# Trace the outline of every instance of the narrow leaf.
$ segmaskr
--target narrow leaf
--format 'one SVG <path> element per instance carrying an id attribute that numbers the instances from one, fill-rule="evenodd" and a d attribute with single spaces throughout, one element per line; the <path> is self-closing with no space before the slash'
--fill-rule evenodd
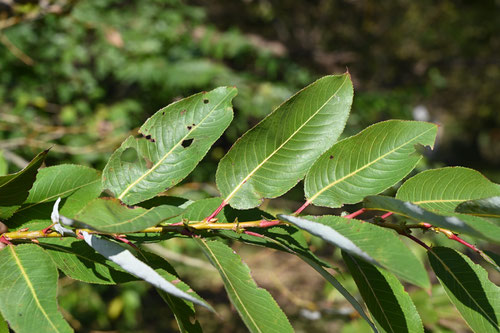
<path id="1" fill-rule="evenodd" d="M 139 231 L 149 227 L 154 226 L 165 220 L 178 215 L 182 212 L 182 209 L 175 206 L 164 205 L 155 207 L 148 209 L 136 206 L 128 206 L 121 204 L 120 200 L 107 198 L 108 199 L 99 198 L 90 202 L 80 213 L 75 216 L 75 219 L 84 223 L 99 231 L 114 233 L 123 233 Z"/>
<path id="2" fill-rule="evenodd" d="M 416 146 L 423 145 L 433 147 L 438 125 L 423 122 L 391 120 L 373 125 L 354 136 L 339 142 L 321 156 L 311 168 L 305 179 L 305 190 L 307 201 L 316 205 L 325 206 L 336 208 L 346 203 L 355 203 L 361 201 L 365 196 L 377 194 L 392 186 L 402 179 L 414 168 L 421 158 L 417 151 Z"/>
<path id="3" fill-rule="evenodd" d="M 448 167 L 444 168 L 424 171 L 409 179 L 400 187 L 395 198 L 405 201 L 411 202 L 429 210 L 449 213 L 453 213 L 456 207 L 464 201 L 481 199 L 500 195 L 500 185 L 491 182 L 479 172 L 471 169 L 460 167 Z"/>
<path id="4" fill-rule="evenodd" d="M 430 282 L 423 265 L 416 257 L 401 241 L 394 232 L 363 221 L 335 216 L 327 216 L 315 217 L 311 216 L 301 217 L 278 215 L 280 219 L 291 223 L 326 241 L 340 248 L 349 253 L 359 257 L 373 264 L 379 265 L 393 272 L 407 281 L 419 286 L 426 288 L 430 287 Z"/>
<path id="5" fill-rule="evenodd" d="M 483 199 L 467 201 L 461 203 L 456 207 L 455 211 L 461 213 L 482 217 L 496 222 L 500 222 L 500 196 L 491 197 Z"/>
<path id="6" fill-rule="evenodd" d="M 15 332 L 73 332 L 71 328 L 58 311 L 56 296 L 58 275 L 57 269 L 51 259 L 43 249 L 33 244 L 25 244 L 16 246 L 9 246 L 0 252 L 0 311 Z"/>
<path id="7" fill-rule="evenodd" d="M 97 237 L 84 231 L 82 233 L 87 244 L 93 248 L 107 259 L 112 261 L 126 271 L 139 278 L 172 295 L 205 307 L 210 310 L 213 311 L 212 307 L 203 301 L 198 299 L 179 289 L 173 284 L 166 280 L 152 268 L 135 257 L 132 253 L 116 243 Z"/>
<path id="8" fill-rule="evenodd" d="M 476 332 L 480 333 L 493 332 L 499 332 L 500 310 L 500 288 L 488 280 L 488 275 L 486 271 L 478 265 L 473 263 L 470 259 L 452 249 L 443 247 L 436 247 L 427 251 L 431 266 L 451 301 L 457 308 L 470 327 Z"/>
<path id="9" fill-rule="evenodd" d="M 15 206 L 20 205 L 25 201 L 34 182 L 39 168 L 42 164 L 49 150 L 45 150 L 37 155 L 24 169 L 16 173 L 4 176 L 0 176 L 0 218 L 9 218 L 14 213 L 16 209 L 8 206 Z"/>
<path id="10" fill-rule="evenodd" d="M 230 248 L 226 245 L 217 241 L 207 241 L 197 237 L 195 240 L 212 264 L 219 272 L 222 278 L 226 290 L 232 303 L 235 307 L 249 330 L 252 332 L 293 332 L 293 329 L 285 315 L 270 294 L 265 290 L 257 286 L 250 274 L 248 266 L 242 262 L 240 257 Z"/>
<path id="11" fill-rule="evenodd" d="M 347 252 L 342 251 L 342 255 L 363 298 L 368 308 L 372 314 L 382 332 L 390 332 L 394 333 L 401 332 L 424 332 L 422 322 L 413 302 L 403 286 L 395 276 L 383 269 L 379 268 L 348 254 Z"/>
<path id="12" fill-rule="evenodd" d="M 233 117 L 231 101 L 237 93 L 236 88 L 221 87 L 206 93 L 200 93 L 171 104 L 156 113 L 144 123 L 139 130 L 141 138 L 128 137 L 112 155 L 103 172 L 103 186 L 108 189 L 119 199 L 128 204 L 135 204 L 153 197 L 178 183 L 191 172 L 216 140 L 220 137 L 231 121 Z"/>
<path id="13" fill-rule="evenodd" d="M 282 195 L 300 181 L 317 158 L 334 143 L 342 132 L 348 116 L 353 96 L 352 84 L 348 74 L 323 77 L 302 90 L 285 102 L 237 141 L 228 153 L 220 162 L 216 174 L 217 185 L 225 202 L 238 209 L 252 208 L 258 206 L 263 198 L 272 198 Z"/>
<path id="14" fill-rule="evenodd" d="M 460 214 L 450 213 L 445 216 L 429 211 L 409 202 L 405 202 L 391 197 L 381 196 L 370 196 L 364 199 L 365 207 L 372 209 L 389 211 L 414 220 L 417 222 L 426 222 L 435 226 L 451 230 L 456 232 L 468 234 L 477 237 L 489 239 L 496 242 L 500 242 L 500 227 L 489 221 L 472 216 L 468 216 L 464 214 Z"/>

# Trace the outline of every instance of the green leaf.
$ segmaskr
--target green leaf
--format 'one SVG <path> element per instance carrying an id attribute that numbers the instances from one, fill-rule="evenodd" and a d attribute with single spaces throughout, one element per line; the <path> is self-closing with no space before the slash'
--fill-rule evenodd
<path id="1" fill-rule="evenodd" d="M 97 170 L 83 166 L 77 165 L 58 165 L 40 170 L 26 200 L 23 205 L 17 212 L 18 214 L 26 210 L 33 209 L 38 205 L 54 201 L 60 198 L 68 198 L 61 207 L 60 214 L 71 217 L 87 204 L 91 200 L 98 197 L 101 192 L 101 175 Z"/>
<path id="2" fill-rule="evenodd" d="M 305 191 L 307 202 L 317 205 L 336 208 L 346 203 L 355 203 L 361 201 L 365 196 L 377 194 L 394 185 L 404 177 L 414 168 L 421 158 L 416 149 L 417 145 L 428 145 L 433 147 L 438 125 L 423 122 L 411 121 L 389 120 L 371 126 L 354 136 L 339 142 L 321 156 L 311 168 L 305 178 Z"/>
<path id="3" fill-rule="evenodd" d="M 251 332 L 293 332 L 293 329 L 285 315 L 270 294 L 265 290 L 257 286 L 251 276 L 248 266 L 242 262 L 240 257 L 228 246 L 218 241 L 208 241 L 201 238 L 194 239 L 215 268 L 219 271 L 230 299 L 246 325 Z"/>
<path id="4" fill-rule="evenodd" d="M 453 213 L 456 207 L 464 201 L 481 199 L 500 195 L 500 185 L 491 182 L 480 173 L 471 169 L 460 167 L 448 167 L 444 168 L 424 171 L 409 179 L 400 187 L 395 198 L 405 201 L 411 202 L 429 210 L 447 213 Z"/>
<path id="5" fill-rule="evenodd" d="M 317 158 L 337 140 L 345 125 L 353 98 L 353 88 L 348 74 L 323 77 L 302 90 L 285 102 L 257 125 L 242 136 L 220 162 L 216 174 L 216 181 L 225 203 L 240 209 L 257 207 L 263 198 L 273 198 L 284 194 L 300 181 Z"/>
<path id="6" fill-rule="evenodd" d="M 0 177 L 0 218 L 9 218 L 14 213 L 17 208 L 9 207 L 10 206 L 16 206 L 20 205 L 25 201 L 29 194 L 29 192 L 35 180 L 38 169 L 42 164 L 49 150 L 45 150 L 37 155 L 24 169 L 16 173 Z"/>
<path id="7" fill-rule="evenodd" d="M 416 257 L 401 241 L 394 232 L 363 221 L 335 216 L 326 216 L 316 217 L 312 216 L 300 217 L 282 215 L 278 215 L 280 219 L 289 222 L 310 233 L 321 238 L 327 242 L 339 247 L 349 253 L 362 258 L 367 261 L 385 268 L 393 272 L 405 280 L 419 286 L 426 288 L 430 287 L 430 282 L 423 265 Z"/>
<path id="8" fill-rule="evenodd" d="M 365 207 L 372 209 L 388 211 L 412 219 L 417 222 L 427 222 L 434 226 L 448 229 L 456 232 L 469 234 L 476 237 L 488 239 L 496 242 L 500 242 L 500 226 L 486 220 L 463 214 L 449 213 L 445 216 L 428 211 L 416 205 L 409 202 L 405 202 L 391 197 L 383 196 L 370 196 L 364 199 Z"/>
<path id="9" fill-rule="evenodd" d="M 466 201 L 461 203 L 456 207 L 455 211 L 461 213 L 482 217 L 496 222 L 500 222 L 500 196 L 491 197 L 483 199 Z"/>
<path id="10" fill-rule="evenodd" d="M 2 150 L 0 150 L 0 176 L 4 176 L 7 175 L 8 171 L 8 164 L 6 158 L 5 160 L 4 151 Z M 1 333 L 1 328 L 0 331 Z"/>
<path id="11" fill-rule="evenodd" d="M 9 323 L 13 330 L 20 333 L 25 332 L 29 333 L 36 332 L 73 332 L 71 328 L 58 311 L 56 296 L 58 275 L 56 267 L 47 253 L 37 245 L 24 244 L 16 246 L 9 246 L 0 252 L 0 309 L 2 314 Z"/>
<path id="12" fill-rule="evenodd" d="M 473 263 L 470 259 L 452 249 L 443 247 L 436 247 L 428 250 L 428 255 L 431 266 L 451 301 L 457 308 L 470 327 L 476 332 L 480 333 L 493 332 L 499 332 L 500 310 L 500 288 L 488 280 L 488 275 L 486 271 L 478 265 Z"/>
<path id="13" fill-rule="evenodd" d="M 136 278 L 126 273 L 117 265 L 97 253 L 83 241 L 75 238 L 70 238 L 54 239 L 46 238 L 39 240 L 40 244 L 46 251 L 60 270 L 69 277 L 78 280 L 88 283 L 103 284 L 113 284 L 126 282 L 136 280 Z"/>
<path id="14" fill-rule="evenodd" d="M 382 332 L 424 332 L 422 322 L 418 313 L 410 297 L 405 290 L 403 286 L 393 274 L 350 255 L 342 250 L 342 255 L 363 298 L 378 326 Z"/>
<path id="15" fill-rule="evenodd" d="M 171 104 L 157 112 L 143 124 L 138 132 L 143 135 L 139 138 L 129 136 L 112 155 L 103 172 L 103 186 L 108 189 L 119 199 L 128 204 L 135 204 L 153 197 L 178 183 L 191 172 L 213 144 L 221 135 L 231 122 L 233 116 L 231 101 L 237 93 L 236 88 L 226 87 L 221 87 L 206 93 L 200 93 Z"/>
<path id="16" fill-rule="evenodd" d="M 137 206 L 127 206 L 121 203 L 118 199 L 110 198 L 99 198 L 92 201 L 86 206 L 74 218 L 100 231 L 112 233 L 123 233 L 139 231 L 152 226 L 158 225 L 160 222 L 178 215 L 182 212 L 181 208 L 175 206 L 163 205 L 147 209 Z"/>
<path id="17" fill-rule="evenodd" d="M 7 323 L 4 319 L 1 313 L 0 314 L 0 333 L 9 333 L 9 331 Z"/>

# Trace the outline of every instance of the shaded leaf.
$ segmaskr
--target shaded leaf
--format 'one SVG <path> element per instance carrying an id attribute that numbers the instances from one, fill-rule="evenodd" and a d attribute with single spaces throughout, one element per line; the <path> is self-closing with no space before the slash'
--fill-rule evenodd
<path id="1" fill-rule="evenodd" d="M 427 222 L 434 226 L 448 229 L 456 232 L 469 234 L 476 237 L 485 238 L 496 242 L 500 242 L 500 226 L 486 220 L 463 214 L 449 213 L 445 216 L 433 212 L 429 211 L 409 202 L 405 202 L 391 197 L 381 196 L 370 196 L 364 199 L 365 207 L 372 209 L 389 211 L 408 218 L 412 219 L 417 222 Z"/>
<path id="2" fill-rule="evenodd" d="M 348 116 L 353 96 L 352 84 L 348 74 L 323 77 L 302 90 L 285 102 L 257 125 L 242 136 L 220 162 L 216 174 L 217 185 L 225 201 L 235 208 L 243 209 L 257 207 L 263 198 L 273 198 L 284 194 L 300 181 L 317 158 L 334 143 L 342 132 Z"/>
<path id="3" fill-rule="evenodd" d="M 455 211 L 461 213 L 482 217 L 496 222 L 500 222 L 500 196 L 491 197 L 483 199 L 467 201 L 461 203 L 456 207 Z"/>
<path id="4" fill-rule="evenodd" d="M 0 314 L 0 333 L 9 333 L 9 331 L 7 323 L 3 317 L 1 313 Z"/>
<path id="5" fill-rule="evenodd" d="M 17 332 L 73 332 L 71 328 L 58 311 L 56 296 L 58 275 L 56 267 L 45 251 L 35 244 L 24 244 L 16 246 L 9 246 L 0 252 L 0 309 L 3 316 L 9 323 L 12 329 Z"/>
<path id="6" fill-rule="evenodd" d="M 179 215 L 183 209 L 173 206 L 164 205 L 147 209 L 137 206 L 130 207 L 122 204 L 119 200 L 110 198 L 103 199 L 99 198 L 90 202 L 80 213 L 75 216 L 75 219 L 84 223 L 99 231 L 114 233 L 123 233 L 139 231 L 149 227 L 154 226 L 167 219 Z"/>
<path id="7" fill-rule="evenodd" d="M 339 247 L 349 253 L 357 256 L 367 261 L 388 269 L 407 281 L 424 288 L 428 288 L 430 283 L 424 267 L 411 251 L 404 245 L 394 232 L 369 223 L 353 219 L 348 219 L 337 216 L 327 216 L 315 217 L 311 216 L 301 217 L 282 215 L 278 215 L 280 219 L 289 222 L 310 233 L 321 238 L 329 243 Z"/>
<path id="8" fill-rule="evenodd" d="M 210 310 L 213 311 L 212 307 L 203 301 L 185 292 L 178 288 L 173 284 L 166 280 L 152 268 L 135 257 L 132 253 L 116 243 L 96 237 L 96 236 L 83 231 L 82 234 L 86 243 L 93 248 L 107 259 L 112 261 L 126 271 L 162 290 L 172 295 L 205 307 Z"/>
<path id="9" fill-rule="evenodd" d="M 251 276 L 248 266 L 242 262 L 240 257 L 228 246 L 218 241 L 208 241 L 201 238 L 195 238 L 197 243 L 213 265 L 219 272 L 224 283 L 225 288 L 233 305 L 234 305 L 247 327 L 252 332 L 293 332 L 293 329 L 285 315 L 270 294 L 265 290 L 257 286 Z"/>
<path id="10" fill-rule="evenodd" d="M 6 159 L 5 160 L 4 151 L 2 150 L 0 150 L 0 176 L 4 176 L 7 175 L 8 171 L 8 163 Z M 0 332 L 2 332 L 1 329 L 0 327 Z M 0 323 L 1 321 L 1 316 L 0 318 Z M 0 326 L 1 328 L 1 323 Z"/>
<path id="11" fill-rule="evenodd" d="M 433 269 L 451 301 L 457 308 L 470 327 L 477 333 L 496 332 L 500 331 L 499 323 L 500 319 L 500 288 L 488 280 L 488 275 L 486 271 L 478 265 L 473 263 L 470 259 L 452 249 L 443 247 L 436 247 L 428 250 L 428 255 L 432 269 Z"/>
<path id="12" fill-rule="evenodd" d="M 456 207 L 462 202 L 466 201 L 486 198 L 500 195 L 500 185 L 491 182 L 479 172 L 471 169 L 460 167 L 448 167 L 437 169 L 424 171 L 409 179 L 398 189 L 396 196 L 397 199 L 411 202 L 429 210 L 447 213 L 453 213 Z"/>
<path id="13" fill-rule="evenodd" d="M 49 150 L 45 150 L 37 155 L 24 169 L 16 173 L 0 177 L 0 218 L 9 218 L 15 211 L 18 207 L 14 208 L 8 206 L 16 206 L 20 205 L 25 201 L 34 182 L 39 168 L 42 164 Z"/>
<path id="14" fill-rule="evenodd" d="M 431 123 L 412 121 L 389 120 L 371 126 L 354 136 L 339 142 L 321 156 L 311 168 L 305 178 L 305 192 L 307 201 L 316 205 L 325 206 L 336 208 L 346 203 L 355 203 L 361 201 L 365 196 L 377 194 L 392 186 L 402 179 L 414 168 L 421 158 L 416 148 L 419 144 L 433 147 L 437 129 L 437 125 Z"/>
<path id="15" fill-rule="evenodd" d="M 106 166 L 103 173 L 103 186 L 108 189 L 119 199 L 128 204 L 135 204 L 153 197 L 178 183 L 191 172 L 216 140 L 220 137 L 231 121 L 233 116 L 231 101 L 237 93 L 236 88 L 221 87 L 206 93 L 200 93 L 171 104 L 157 112 L 142 125 L 139 132 L 142 136 L 138 138 L 130 137 L 113 153 Z"/>
<path id="16" fill-rule="evenodd" d="M 414 304 L 402 285 L 396 277 L 383 269 L 377 267 L 348 254 L 342 250 L 342 255 L 363 298 L 368 308 L 382 332 L 424 332 L 422 322 Z"/>

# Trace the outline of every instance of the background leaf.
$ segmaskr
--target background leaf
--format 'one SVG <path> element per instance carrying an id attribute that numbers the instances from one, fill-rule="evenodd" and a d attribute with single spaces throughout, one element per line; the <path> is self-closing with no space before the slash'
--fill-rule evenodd
<path id="1" fill-rule="evenodd" d="M 137 206 L 130 207 L 122 204 L 119 200 L 111 198 L 99 198 L 90 202 L 75 218 L 75 219 L 84 223 L 100 231 L 112 233 L 123 233 L 139 231 L 149 227 L 154 226 L 165 220 L 178 215 L 182 212 L 182 209 L 175 206 L 163 205 L 147 209 Z"/>
<path id="2" fill-rule="evenodd" d="M 354 136 L 339 142 L 321 156 L 311 168 L 305 178 L 305 192 L 307 201 L 316 205 L 325 206 L 336 208 L 345 203 L 355 203 L 361 201 L 365 196 L 377 194 L 395 184 L 409 173 L 422 158 L 416 151 L 416 145 L 427 145 L 433 147 L 438 125 L 422 122 L 410 121 L 388 120 L 371 126 Z"/>
<path id="3" fill-rule="evenodd" d="M 488 280 L 488 275 L 486 271 L 478 265 L 473 263 L 470 259 L 452 249 L 444 247 L 436 247 L 427 251 L 431 266 L 453 304 L 455 305 L 468 324 L 477 333 L 496 332 L 500 330 L 499 324 L 500 320 L 500 288 Z"/>
<path id="4" fill-rule="evenodd" d="M 157 112 L 142 125 L 139 132 L 142 136 L 138 138 L 130 137 L 113 153 L 106 166 L 103 173 L 103 186 L 108 189 L 119 199 L 128 204 L 135 204 L 153 197 L 178 183 L 191 172 L 216 140 L 220 137 L 231 121 L 233 116 L 231 101 L 237 93 L 236 88 L 221 87 L 209 92 L 200 93 L 171 104 Z"/>
<path id="5" fill-rule="evenodd" d="M 284 194 L 300 181 L 317 158 L 336 141 L 343 130 L 348 116 L 353 96 L 352 84 L 348 74 L 323 77 L 302 90 L 285 102 L 257 125 L 242 136 L 220 162 L 216 174 L 217 185 L 225 202 L 236 208 L 243 209 L 257 207 L 263 198 L 273 198 Z"/>
<path id="6" fill-rule="evenodd" d="M 25 332 L 29 333 L 36 332 L 73 332 L 71 328 L 58 311 L 56 297 L 58 276 L 56 267 L 45 251 L 35 244 L 23 244 L 15 246 L 9 246 L 0 252 L 0 308 L 3 315 L 13 330 L 20 333 Z"/>
<path id="7" fill-rule="evenodd" d="M 230 248 L 226 245 L 217 241 L 208 241 L 201 238 L 196 238 L 195 240 L 212 264 L 219 272 L 222 278 L 226 290 L 232 303 L 235 307 L 249 330 L 252 332 L 293 332 L 293 329 L 285 315 L 270 294 L 265 290 L 257 286 L 250 274 L 248 266 L 242 262 L 240 257 Z"/>
<path id="8" fill-rule="evenodd" d="M 414 304 L 402 285 L 395 276 L 384 270 L 348 254 L 342 250 L 342 255 L 362 296 L 365 303 L 376 321 L 377 325 L 382 332 L 424 332 L 422 322 Z"/>
<path id="9" fill-rule="evenodd" d="M 407 281 L 427 289 L 430 285 L 429 279 L 423 265 L 415 256 L 401 241 L 394 232 L 363 221 L 335 216 L 327 216 L 315 217 L 311 216 L 301 217 L 278 215 L 279 218 L 291 223 L 332 244 L 339 247 L 347 252 L 388 269 Z"/>
<path id="10" fill-rule="evenodd" d="M 7 323 L 4 319 L 1 313 L 0 314 L 0 333 L 9 333 L 9 331 Z"/>
<path id="11" fill-rule="evenodd" d="M 407 180 L 397 191 L 396 198 L 403 201 L 408 201 L 418 205 L 428 210 L 449 213 L 453 213 L 456 207 L 462 202 L 469 200 L 481 199 L 490 197 L 500 195 L 500 185 L 491 182 L 479 172 L 471 169 L 460 167 L 447 167 L 445 168 L 435 169 L 422 172 Z"/>
<path id="12" fill-rule="evenodd" d="M 456 207 L 455 211 L 461 213 L 482 217 L 496 222 L 500 222 L 500 196 L 491 197 L 483 199 L 467 201 L 461 203 Z"/>
<path id="13" fill-rule="evenodd" d="M 11 206 L 16 206 L 20 205 L 25 201 L 34 182 L 39 168 L 42 164 L 49 150 L 45 150 L 37 155 L 24 169 L 16 173 L 4 176 L 0 176 L 0 218 L 9 218 L 15 211 L 19 207 L 8 207 Z"/>
<path id="14" fill-rule="evenodd" d="M 416 205 L 409 202 L 405 202 L 391 197 L 383 196 L 370 196 L 365 198 L 364 203 L 367 208 L 372 209 L 389 211 L 394 213 L 411 219 L 417 222 L 427 222 L 434 226 L 448 229 L 456 232 L 469 234 L 476 237 L 488 239 L 500 243 L 500 226 L 486 220 L 478 218 L 474 216 L 469 216 L 462 214 L 449 213 L 445 216 L 428 211 Z"/>

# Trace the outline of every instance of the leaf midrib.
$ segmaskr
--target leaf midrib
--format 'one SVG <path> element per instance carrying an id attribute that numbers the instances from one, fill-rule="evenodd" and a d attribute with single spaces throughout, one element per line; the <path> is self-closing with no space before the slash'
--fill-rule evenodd
<path id="1" fill-rule="evenodd" d="M 39 300 L 35 290 L 32 283 L 23 267 L 21 262 L 14 249 L 14 246 L 8 246 L 9 249 L 23 277 L 26 282 L 27 285 L 30 290 L 33 297 L 37 306 L 55 331 L 59 333 L 59 331 L 48 315 L 45 310 L 42 306 Z"/>
<path id="2" fill-rule="evenodd" d="M 117 198 L 122 200 L 127 193 L 134 187 L 151 173 L 157 169 L 161 164 L 175 149 L 181 145 L 184 140 L 203 124 L 203 123 L 231 94 L 234 90 L 232 88 L 220 101 L 220 102 L 215 105 L 212 110 L 208 112 L 206 116 L 197 124 L 181 139 L 155 164 L 146 172 L 129 185 Z"/>
<path id="3" fill-rule="evenodd" d="M 372 161 L 344 176 L 327 185 L 311 197 L 307 202 L 311 203 L 317 198 L 324 192 L 334 186 L 348 178 L 349 178 L 357 174 L 363 170 L 376 163 L 382 159 L 414 141 L 428 132 L 434 129 L 434 127 L 432 127 L 427 130 L 416 136 L 410 140 L 396 147 L 384 154 L 380 156 Z"/>
<path id="4" fill-rule="evenodd" d="M 436 259 L 438 259 L 444 268 L 453 278 L 458 285 L 464 290 L 467 295 L 473 302 L 481 311 L 487 319 L 491 323 L 498 328 L 499 327 L 491 317 L 486 312 L 476 301 L 471 295 L 468 290 L 460 281 L 453 272 L 439 256 L 435 254 L 433 250 L 431 249 L 428 250 L 433 254 Z"/>
<path id="5" fill-rule="evenodd" d="M 223 266 L 222 266 L 213 252 L 203 239 L 200 239 L 200 242 L 202 242 L 207 250 L 208 250 L 212 257 L 215 262 L 220 269 L 220 271 L 224 276 L 234 293 L 243 309 L 247 315 L 247 318 L 249 318 L 254 326 L 258 331 L 258 332 L 262 332 L 261 330 L 252 317 L 239 296 L 237 290 L 233 285 L 226 273 Z"/>
<path id="6" fill-rule="evenodd" d="M 326 102 L 312 115 L 295 131 L 277 148 L 267 157 L 248 174 L 234 189 L 223 201 L 227 203 L 256 172 L 273 156 L 285 145 L 305 126 L 307 125 L 309 121 L 313 118 L 332 100 L 343 87 L 347 80 L 348 76 L 346 75 L 344 80 L 340 86 L 330 98 L 328 98 Z"/>

